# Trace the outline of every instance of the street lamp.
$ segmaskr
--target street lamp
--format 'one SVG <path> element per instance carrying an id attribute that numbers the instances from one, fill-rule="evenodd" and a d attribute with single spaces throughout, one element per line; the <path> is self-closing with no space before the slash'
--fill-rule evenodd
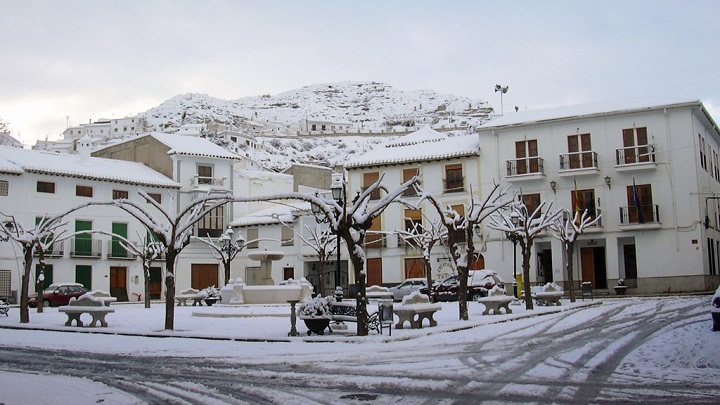
<path id="1" fill-rule="evenodd" d="M 338 216 L 341 215 L 343 209 L 345 204 L 344 178 L 339 176 L 334 176 L 331 186 L 331 191 L 333 199 L 336 201 L 341 208 L 341 211 L 338 212 Z M 340 237 L 339 232 L 336 232 L 336 245 L 337 251 L 336 274 L 336 289 L 339 285 L 341 288 L 341 262 Z"/>
<path id="2" fill-rule="evenodd" d="M 516 248 L 518 240 L 516 233 L 507 232 L 507 236 L 509 240 L 513 243 L 513 294 L 515 298 L 519 298 L 517 289 L 518 285 L 517 280 L 517 261 Z M 511 222 L 514 228 L 519 224 L 519 214 L 513 211 L 510 216 Z"/>
<path id="3" fill-rule="evenodd" d="M 244 248 L 245 240 L 240 232 L 233 244 L 232 239 L 234 232 L 229 226 L 226 231 L 219 237 L 219 242 L 221 250 L 226 254 L 224 262 L 225 270 L 225 284 L 229 283 L 230 273 L 230 264 L 233 257 Z"/>

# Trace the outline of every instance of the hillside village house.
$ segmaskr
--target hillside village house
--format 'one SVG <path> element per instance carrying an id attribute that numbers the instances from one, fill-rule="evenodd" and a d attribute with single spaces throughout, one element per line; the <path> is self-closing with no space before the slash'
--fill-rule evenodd
<path id="1" fill-rule="evenodd" d="M 126 198 L 143 203 L 147 203 L 137 194 L 141 190 L 170 207 L 170 201 L 177 199 L 178 183 L 142 164 L 90 157 L 90 139 L 86 137 L 79 140 L 80 154 L 72 155 L 0 146 L 0 211 L 14 217 L 29 229 L 44 215 L 55 215 L 89 202 L 110 201 L 119 198 Z M 121 300 L 138 300 L 144 289 L 142 267 L 140 261 L 122 247 L 116 237 L 94 234 L 73 237 L 68 240 L 56 242 L 47 254 L 44 275 L 45 287 L 54 282 L 80 282 L 88 288 L 108 291 Z M 139 245 L 147 233 L 140 223 L 119 210 L 107 207 L 87 207 L 66 216 L 65 233 L 92 229 L 119 234 Z M 22 248 L 12 242 L 0 242 L 0 296 L 16 301 L 24 268 Z M 151 286 L 160 298 L 160 267 L 154 270 Z M 31 286 L 39 275 L 33 271 Z"/>

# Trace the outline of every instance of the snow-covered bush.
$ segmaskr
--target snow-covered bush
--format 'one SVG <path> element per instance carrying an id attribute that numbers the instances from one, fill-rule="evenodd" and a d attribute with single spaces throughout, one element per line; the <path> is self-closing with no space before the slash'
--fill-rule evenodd
<path id="1" fill-rule="evenodd" d="M 213 285 L 201 290 L 201 294 L 202 294 L 204 298 L 215 298 L 219 299 L 221 297 L 220 292 L 220 290 Z"/>
<path id="2" fill-rule="evenodd" d="M 332 317 L 330 307 L 333 302 L 335 302 L 335 298 L 331 296 L 321 297 L 319 296 L 300 303 L 297 310 L 297 313 L 300 318 L 323 318 L 328 319 Z"/>

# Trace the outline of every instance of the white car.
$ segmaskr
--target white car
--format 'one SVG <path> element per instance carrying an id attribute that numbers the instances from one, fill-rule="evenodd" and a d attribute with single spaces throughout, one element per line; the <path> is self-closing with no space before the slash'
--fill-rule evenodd
<path id="1" fill-rule="evenodd" d="M 720 331 L 720 287 L 718 287 L 712 299 L 711 304 L 711 313 L 713 321 L 713 326 L 712 331 Z"/>
<path id="2" fill-rule="evenodd" d="M 394 301 L 402 301 L 403 297 L 409 294 L 422 288 L 427 286 L 427 279 L 423 278 L 409 278 L 400 284 L 396 286 L 388 288 L 394 297 Z"/>

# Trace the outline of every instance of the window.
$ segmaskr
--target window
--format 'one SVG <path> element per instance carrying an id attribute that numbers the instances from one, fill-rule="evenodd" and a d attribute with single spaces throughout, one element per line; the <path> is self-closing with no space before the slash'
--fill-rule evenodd
<path id="1" fill-rule="evenodd" d="M 654 216 L 655 208 L 652 199 L 652 192 L 651 185 L 647 184 L 641 185 L 633 185 L 627 186 L 627 218 L 629 223 L 637 223 L 656 222 L 660 219 Z"/>
<path id="2" fill-rule="evenodd" d="M 51 182 L 38 181 L 37 184 L 36 188 L 37 192 L 42 193 L 55 193 L 55 183 Z"/>
<path id="3" fill-rule="evenodd" d="M 203 184 L 207 185 L 212 184 L 213 174 L 213 167 L 206 165 L 197 165 L 198 184 Z"/>
<path id="4" fill-rule="evenodd" d="M 113 190 L 112 193 L 112 198 L 113 200 L 122 199 L 128 199 L 129 195 L 128 191 L 124 190 Z"/>
<path id="5" fill-rule="evenodd" d="M 452 235 L 455 243 L 462 243 L 466 242 L 465 233 L 465 229 L 457 229 Z M 465 213 L 464 210 L 465 206 L 461 204 L 456 205 L 452 205 L 450 208 L 456 212 L 457 212 L 460 217 L 464 217 Z"/>
<path id="6" fill-rule="evenodd" d="M 312 131 L 315 131 L 316 129 L 316 124 L 313 124 L 311 128 Z"/>
<path id="7" fill-rule="evenodd" d="M 591 141 L 590 134 L 580 134 L 576 135 L 572 135 L 568 136 L 568 150 L 569 154 L 568 158 L 569 162 L 569 169 L 573 169 L 594 167 L 593 158 L 591 151 Z"/>
<path id="8" fill-rule="evenodd" d="M 294 268 L 292 267 L 286 267 L 284 268 L 283 269 L 283 274 L 284 280 L 288 280 L 289 279 L 294 278 Z"/>
<path id="9" fill-rule="evenodd" d="M 76 196 L 85 197 L 93 197 L 93 188 L 89 186 L 76 185 Z"/>
<path id="10" fill-rule="evenodd" d="M 76 265 L 76 272 L 75 276 L 76 282 L 81 284 L 88 289 L 92 289 L 92 266 L 86 265 Z"/>
<path id="11" fill-rule="evenodd" d="M 405 278 L 416 278 L 425 277 L 425 261 L 421 258 L 407 258 L 404 260 Z M 425 285 L 420 281 L 410 281 L 410 285 L 423 287 Z M 405 282 L 408 283 L 408 281 Z"/>
<path id="12" fill-rule="evenodd" d="M 464 191 L 464 185 L 462 164 L 454 164 L 450 165 L 445 165 L 445 192 L 460 192 Z"/>
<path id="13" fill-rule="evenodd" d="M 8 196 L 9 183 L 5 180 L 0 180 L 0 196 Z"/>
<path id="14" fill-rule="evenodd" d="M 365 244 L 366 248 L 371 249 L 378 249 L 383 247 L 383 234 L 381 233 L 382 229 L 382 224 L 381 217 L 377 217 L 373 219 L 372 224 L 370 228 L 366 233 L 365 238 Z"/>
<path id="15" fill-rule="evenodd" d="M 365 190 L 371 186 L 379 180 L 379 172 L 371 172 L 363 174 L 363 190 Z M 372 193 L 370 197 L 373 201 L 374 200 L 380 199 L 380 189 L 375 189 Z"/>
<path id="16" fill-rule="evenodd" d="M 699 142 L 700 165 L 707 171 L 706 158 L 705 141 L 701 134 L 698 134 Z"/>
<path id="17" fill-rule="evenodd" d="M 527 141 L 522 141 L 516 142 L 516 155 L 517 163 L 516 174 L 539 173 L 539 164 L 537 140 L 529 140 Z"/>
<path id="18" fill-rule="evenodd" d="M 583 212 L 587 209 L 589 217 L 595 218 L 597 214 L 595 207 L 594 189 L 587 189 L 585 190 L 574 190 L 571 192 L 571 196 L 573 211 L 578 211 L 582 217 Z M 575 215 L 574 212 L 570 215 Z"/>
<path id="19" fill-rule="evenodd" d="M 247 238 L 246 243 L 248 245 L 246 245 L 248 249 L 257 249 L 259 248 L 259 244 L 258 240 L 259 236 L 259 232 L 257 228 L 249 228 L 251 229 L 247 229 L 246 234 Z"/>
<path id="20" fill-rule="evenodd" d="M 411 169 L 403 169 L 403 178 L 402 182 L 405 183 L 410 180 L 414 177 L 419 175 L 419 170 L 418 168 L 415 168 Z M 413 196 L 417 195 L 417 191 L 416 193 L 415 187 L 410 187 L 404 191 L 403 196 Z"/>
<path id="21" fill-rule="evenodd" d="M 148 197 L 149 197 L 153 200 L 159 204 L 163 203 L 162 202 L 161 194 L 159 193 L 147 193 Z"/>
<path id="22" fill-rule="evenodd" d="M 527 194 L 521 196 L 523 204 L 526 206 L 528 212 L 528 216 L 532 215 L 533 212 L 539 207 L 541 199 L 540 198 L 540 194 Z"/>
<path id="23" fill-rule="evenodd" d="M 421 210 L 409 209 L 405 209 L 404 214 L 404 227 L 405 231 L 411 233 L 416 234 L 420 234 L 423 232 L 422 223 L 422 214 Z"/>
<path id="24" fill-rule="evenodd" d="M 224 206 L 220 206 L 213 209 L 199 220 L 197 226 L 197 236 L 202 237 L 210 236 L 211 237 L 220 237 L 224 230 Z"/>
<path id="25" fill-rule="evenodd" d="M 281 235 L 282 245 L 283 246 L 294 246 L 294 229 L 287 227 L 282 227 Z"/>
<path id="26" fill-rule="evenodd" d="M 629 164 L 641 162 L 650 162 L 650 151 L 648 146 L 647 129 L 646 127 L 637 128 L 623 129 L 624 160 L 622 159 L 624 164 Z"/>

